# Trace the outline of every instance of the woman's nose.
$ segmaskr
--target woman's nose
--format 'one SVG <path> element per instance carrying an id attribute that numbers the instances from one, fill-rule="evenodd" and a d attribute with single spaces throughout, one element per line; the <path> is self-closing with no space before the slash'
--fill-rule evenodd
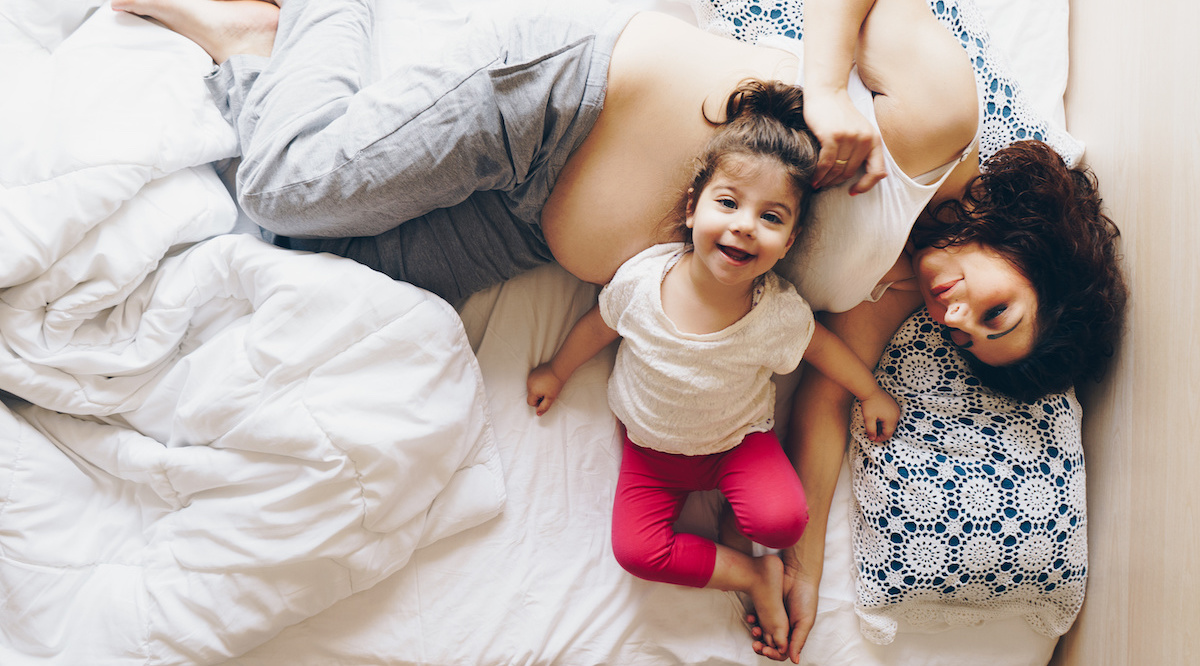
<path id="1" fill-rule="evenodd" d="M 967 305 L 961 302 L 956 302 L 948 305 L 945 317 L 947 325 L 956 328 L 961 328 L 961 324 L 967 320 Z"/>

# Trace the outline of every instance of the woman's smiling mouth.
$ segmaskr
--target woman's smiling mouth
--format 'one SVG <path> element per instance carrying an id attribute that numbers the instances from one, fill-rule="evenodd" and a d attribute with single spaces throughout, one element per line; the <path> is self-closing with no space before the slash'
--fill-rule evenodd
<path id="1" fill-rule="evenodd" d="M 951 291 L 961 280 L 959 279 L 953 279 L 953 280 L 931 287 L 930 293 L 934 299 L 937 299 Z"/>

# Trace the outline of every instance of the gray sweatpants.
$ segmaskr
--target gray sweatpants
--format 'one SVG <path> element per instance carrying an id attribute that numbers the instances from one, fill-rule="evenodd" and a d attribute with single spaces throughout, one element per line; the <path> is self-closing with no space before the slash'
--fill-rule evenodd
<path id="1" fill-rule="evenodd" d="M 237 176 L 238 200 L 247 214 L 286 247 L 338 253 L 454 301 L 552 259 L 540 229 L 540 212 L 567 158 L 588 134 L 603 104 L 610 52 L 632 11 L 607 5 L 567 15 L 476 16 L 439 42 L 441 46 L 378 81 L 369 82 L 374 7 L 372 0 L 288 0 L 283 6 L 272 57 L 233 56 L 209 78 L 209 88 L 239 136 L 243 158 Z"/>

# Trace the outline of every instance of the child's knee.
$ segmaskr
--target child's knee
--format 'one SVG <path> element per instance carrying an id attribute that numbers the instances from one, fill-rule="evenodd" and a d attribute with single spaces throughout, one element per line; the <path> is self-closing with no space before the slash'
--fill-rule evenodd
<path id="1" fill-rule="evenodd" d="M 612 546 L 615 559 L 626 571 L 637 577 L 650 580 L 658 580 L 660 572 L 666 569 L 670 556 L 669 544 L 661 545 L 656 545 L 645 539 L 631 538 L 622 538 L 614 534 Z"/>
<path id="2" fill-rule="evenodd" d="M 756 516 L 756 524 L 747 529 L 743 528 L 743 533 L 752 540 L 764 546 L 774 549 L 782 549 L 790 547 L 799 541 L 808 523 L 809 517 L 806 505 L 798 507 L 783 507 L 779 510 Z"/>
<path id="3" fill-rule="evenodd" d="M 629 573 L 644 580 L 696 587 L 704 587 L 711 577 L 716 558 L 716 547 L 711 541 L 690 535 L 677 535 L 674 542 L 660 543 L 638 538 L 620 538 L 614 534 L 613 553 L 618 563 Z"/>

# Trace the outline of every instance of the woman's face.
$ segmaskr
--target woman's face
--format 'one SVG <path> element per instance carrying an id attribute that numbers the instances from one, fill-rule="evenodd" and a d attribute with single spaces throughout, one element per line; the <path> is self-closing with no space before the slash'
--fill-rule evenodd
<path id="1" fill-rule="evenodd" d="M 945 248 L 925 248 L 913 254 L 913 266 L 925 304 L 935 320 L 951 329 L 951 338 L 956 345 L 968 351 L 981 361 L 994 366 L 1006 365 L 1024 358 L 1032 351 L 1036 333 L 1037 295 L 1030 281 L 1005 258 L 977 242 Z"/>

